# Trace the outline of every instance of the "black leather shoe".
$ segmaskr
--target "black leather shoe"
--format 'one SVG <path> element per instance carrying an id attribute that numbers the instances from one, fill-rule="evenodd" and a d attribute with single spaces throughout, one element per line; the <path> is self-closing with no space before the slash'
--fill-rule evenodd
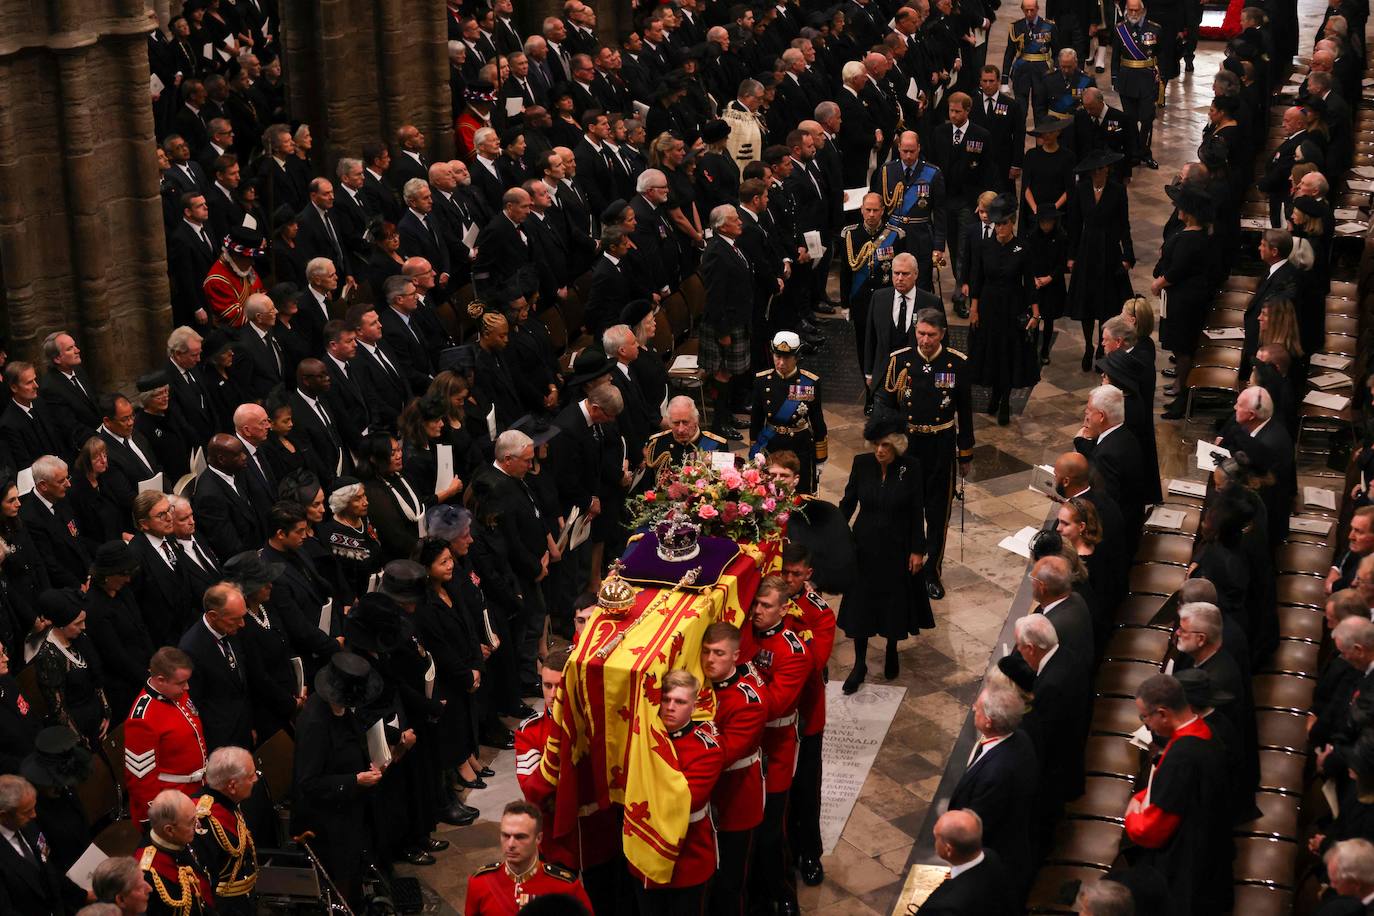
<path id="1" fill-rule="evenodd" d="M 942 600 L 945 596 L 945 591 L 942 585 L 938 580 L 932 578 L 927 581 L 927 589 L 928 597 L 932 600 Z"/>
<path id="2" fill-rule="evenodd" d="M 1177 378 L 1177 368 L 1168 367 L 1160 371 L 1164 378 Z"/>
<path id="3" fill-rule="evenodd" d="M 477 809 L 459 803 L 441 811 L 438 818 L 441 822 L 455 826 L 469 826 L 477 819 L 479 813 Z M 432 864 L 434 858 L 430 857 Z"/>
<path id="4" fill-rule="evenodd" d="M 477 776 L 484 778 L 491 778 L 496 775 L 496 771 L 490 767 L 484 766 L 478 771 Z"/>
<path id="5" fill-rule="evenodd" d="M 1175 384 L 1166 385 L 1162 390 L 1166 396 L 1173 397 L 1178 394 L 1178 386 L 1175 382 Z"/>
<path id="6" fill-rule="evenodd" d="M 497 749 L 514 750 L 514 745 L 513 734 L 508 732 L 504 736 L 499 734 L 484 736 L 480 742 L 484 746 Z"/>
<path id="7" fill-rule="evenodd" d="M 845 680 L 842 686 L 842 692 L 847 695 L 855 694 L 866 677 L 867 672 L 866 665 L 866 661 L 855 666 Z"/>
<path id="8" fill-rule="evenodd" d="M 446 851 L 450 846 L 449 841 L 435 838 L 430 838 L 425 847 L 425 851 L 432 853 Z"/>
<path id="9" fill-rule="evenodd" d="M 894 679 L 899 674 L 899 659 L 897 647 L 890 642 L 885 651 L 884 677 L 888 680 Z"/>
<path id="10" fill-rule="evenodd" d="M 1081 365 L 1082 371 L 1086 372 L 1091 371 L 1093 359 L 1093 353 L 1090 351 L 1086 351 L 1081 360 Z"/>
<path id="11" fill-rule="evenodd" d="M 1181 420 L 1185 417 L 1184 405 L 1180 403 L 1176 402 L 1166 406 L 1161 418 L 1165 420 Z"/>
<path id="12" fill-rule="evenodd" d="M 713 430 L 720 436 L 728 441 L 742 441 L 743 437 L 740 431 L 731 426 L 721 426 Z"/>
<path id="13" fill-rule="evenodd" d="M 468 780 L 460 775 L 455 775 L 456 783 L 466 789 L 475 790 L 483 789 L 488 786 L 483 779 L 479 776 L 474 780 Z"/>
<path id="14" fill-rule="evenodd" d="M 797 902 L 793 900 L 780 900 L 776 902 L 775 909 L 776 916 L 799 916 L 800 911 Z"/>
<path id="15" fill-rule="evenodd" d="M 398 860 L 411 865 L 420 866 L 425 866 L 434 865 L 437 860 L 427 852 L 417 848 L 401 852 Z"/>
<path id="16" fill-rule="evenodd" d="M 827 301 L 818 301 L 812 305 L 812 310 L 818 314 L 828 315 L 835 314 L 837 310 L 836 306 Z"/>
<path id="17" fill-rule="evenodd" d="M 1010 421 L 1009 404 L 1009 400 L 1004 399 L 1001 404 L 997 414 L 997 422 L 999 426 L 1008 426 Z"/>
<path id="18" fill-rule="evenodd" d="M 808 886 L 815 887 L 822 883 L 824 879 L 824 870 L 819 859 L 811 858 L 799 858 L 798 867 L 803 882 Z"/>
<path id="19" fill-rule="evenodd" d="M 966 320 L 969 317 L 970 307 L 967 301 L 954 303 L 954 309 L 957 316 Z"/>
<path id="20" fill-rule="evenodd" d="M 1158 162 L 1152 157 L 1148 157 L 1150 158 L 1145 159 L 1143 164 L 1149 168 L 1153 170 L 1158 170 L 1159 166 Z"/>
<path id="21" fill-rule="evenodd" d="M 821 329 L 813 322 L 808 319 L 803 318 L 798 321 L 798 329 L 800 333 L 813 336 L 817 336 L 821 333 Z"/>
<path id="22" fill-rule="evenodd" d="M 1049 365 L 1051 361 L 1051 356 L 1047 353 L 1042 353 L 1040 357 L 1040 362 L 1042 366 Z"/>
<path id="23" fill-rule="evenodd" d="M 507 713 L 511 717 L 523 720 L 535 714 L 536 710 L 528 704 L 522 702 Z"/>

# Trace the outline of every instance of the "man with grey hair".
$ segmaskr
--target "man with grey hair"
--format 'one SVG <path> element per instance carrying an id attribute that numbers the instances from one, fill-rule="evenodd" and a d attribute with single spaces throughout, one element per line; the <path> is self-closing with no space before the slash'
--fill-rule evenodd
<path id="1" fill-rule="evenodd" d="M 257 858 L 255 842 L 240 806 L 253 794 L 258 778 L 256 763 L 251 753 L 241 747 L 224 746 L 215 749 L 207 759 L 204 791 L 196 798 L 197 834 L 196 847 L 212 876 L 216 913 L 231 916 L 252 916 L 257 912 L 254 888 L 257 878 Z"/>
<path id="2" fill-rule="evenodd" d="M 1327 850 L 1324 859 L 1331 888 L 1342 898 L 1352 898 L 1350 906 L 1346 909 L 1331 909 L 1332 913 L 1365 913 L 1374 899 L 1374 844 L 1363 837 L 1336 842 Z M 1327 907 L 1322 907 L 1321 911 L 1326 913 Z"/>
<path id="3" fill-rule="evenodd" d="M 499 199 L 501 210 L 480 232 L 476 240 L 476 256 L 473 266 L 474 287 L 479 297 L 488 302 L 507 304 L 511 309 L 526 301 L 525 294 L 537 288 L 537 277 L 532 264 L 532 248 L 523 225 L 529 217 L 532 205 L 529 193 L 521 188 L 510 188 Z"/>
<path id="4" fill-rule="evenodd" d="M 378 316 L 382 326 L 384 338 L 389 342 L 396 367 L 405 378 L 413 392 L 426 391 L 432 378 L 431 347 L 417 317 L 418 297 L 416 282 L 404 272 L 387 278 L 383 284 L 384 305 L 378 308 Z"/>
<path id="5" fill-rule="evenodd" d="M 74 511 L 67 496 L 71 483 L 67 464 L 56 456 L 42 455 L 31 464 L 35 488 L 22 498 L 19 516 L 33 539 L 37 556 L 45 566 L 53 589 L 79 587 L 86 582 L 91 556 L 74 516 Z"/>
<path id="6" fill-rule="evenodd" d="M 276 327 L 277 311 L 273 300 L 264 293 L 253 293 L 248 297 L 244 306 L 245 323 L 235 334 L 236 350 L 235 368 L 242 389 L 251 400 L 265 400 L 270 391 L 282 383 L 287 368 L 285 352 L 278 339 Z"/>
<path id="7" fill-rule="evenodd" d="M 933 828 L 935 854 L 950 865 L 948 877 L 934 889 L 921 907 L 921 912 L 941 916 L 959 916 L 963 914 L 1001 914 L 1011 912 L 1005 867 L 996 851 L 983 848 L 983 827 L 981 818 L 971 809 L 948 810 L 940 816 Z"/>
<path id="8" fill-rule="evenodd" d="M 1357 673 L 1351 698 L 1339 716 L 1333 718 L 1328 743 L 1316 750 L 1316 761 L 1319 772 L 1343 785 L 1348 777 L 1347 771 L 1354 758 L 1354 749 L 1374 708 L 1374 622 L 1361 614 L 1341 620 L 1332 631 L 1333 642 L 1340 655 Z"/>
<path id="9" fill-rule="evenodd" d="M 649 438 L 647 461 L 650 468 L 659 468 L 667 464 L 677 467 L 690 458 L 697 457 L 699 452 L 713 452 L 729 450 L 729 444 L 724 438 L 715 433 L 700 428 L 700 413 L 693 398 L 686 395 L 678 395 L 668 401 L 665 417 L 669 429 L 656 433 Z"/>
<path id="10" fill-rule="evenodd" d="M 39 384 L 40 397 L 50 410 L 64 441 L 76 449 L 88 438 L 99 422 L 98 403 L 100 395 L 84 370 L 81 350 L 72 335 L 66 329 L 49 333 L 42 342 L 42 350 L 46 365 Z"/>
<path id="11" fill-rule="evenodd" d="M 669 192 L 667 176 L 658 168 L 647 168 L 636 179 L 636 193 L 630 203 L 630 208 L 634 212 L 636 225 L 631 237 L 638 252 L 635 257 L 640 264 L 653 265 L 646 273 L 661 285 L 653 291 L 660 296 L 666 296 L 678 285 L 680 278 L 680 257 L 677 240 L 678 232 L 669 218 L 667 204 Z"/>
<path id="12" fill-rule="evenodd" d="M 745 376 L 751 365 L 750 333 L 753 321 L 755 281 L 751 264 L 736 244 L 744 228 L 736 207 L 727 204 L 716 207 L 709 215 L 713 235 L 705 249 L 700 270 L 706 290 L 706 300 L 700 328 L 700 368 L 706 373 L 704 397 L 714 404 L 713 431 L 729 441 L 739 441 L 743 437 L 734 424 L 732 378 Z"/>
<path id="13" fill-rule="evenodd" d="M 1156 369 L 1153 362 L 1155 352 L 1153 348 L 1136 350 L 1137 334 L 1134 326 L 1121 315 L 1116 315 L 1101 323 L 1101 343 L 1105 355 L 1121 350 L 1127 356 L 1131 357 L 1130 361 L 1122 364 L 1125 371 L 1130 372 L 1130 381 L 1134 384 L 1144 403 L 1153 405 L 1156 383 Z"/>
<path id="14" fill-rule="evenodd" d="M 436 275 L 436 295 L 440 300 L 446 296 L 445 290 L 449 281 L 449 242 L 443 221 L 433 213 L 434 204 L 432 189 L 424 178 L 413 178 L 404 183 L 403 196 L 407 208 L 396 228 L 400 237 L 400 253 L 405 257 L 423 257 L 433 265 Z"/>
<path id="15" fill-rule="evenodd" d="M 1007 890 L 1011 899 L 1021 900 L 1032 876 L 1031 833 L 1033 799 L 1037 793 L 1039 766 L 1032 741 L 1019 727 L 1025 711 L 1025 704 L 1020 693 L 1008 685 L 990 682 L 985 684 L 974 704 L 973 711 L 977 740 L 967 753 L 967 765 L 949 798 L 949 811 L 967 809 L 978 815 L 983 824 L 983 848 L 992 850 L 999 855 L 1008 872 Z"/>
<path id="16" fill-rule="evenodd" d="M 151 888 L 145 879 L 137 861 L 130 856 L 117 856 L 109 858 L 97 865 L 91 875 L 91 891 L 99 903 L 113 905 L 120 916 L 142 916 L 146 911 Z"/>
<path id="17" fill-rule="evenodd" d="M 1180 655 L 1175 667 L 1176 672 L 1193 668 L 1207 672 L 1214 692 L 1224 693 L 1230 699 L 1213 705 L 1233 724 L 1242 744 L 1235 752 L 1242 756 L 1257 777 L 1258 747 L 1250 682 L 1235 658 L 1225 647 L 1223 614 L 1216 604 L 1207 602 L 1191 602 L 1180 605 L 1179 622 L 1175 635 L 1175 643 Z"/>
<path id="18" fill-rule="evenodd" d="M 1125 412 L 1124 398 L 1121 390 L 1111 385 L 1100 385 L 1090 392 L 1085 410 L 1083 423 L 1074 440 L 1075 450 L 1084 455 L 1101 476 L 1107 492 L 1120 507 L 1128 536 L 1127 555 L 1133 557 L 1144 521 L 1144 511 L 1147 500 L 1146 475 L 1152 475 L 1158 482 L 1158 467 L 1144 467 L 1141 445 L 1132 431 L 1124 426 Z"/>
<path id="19" fill-rule="evenodd" d="M 319 257 L 329 258 L 343 275 L 351 279 L 355 271 L 351 264 L 349 254 L 342 241 L 342 231 L 335 220 L 335 185 L 326 178 L 318 177 L 310 181 L 308 187 L 309 201 L 297 217 L 298 226 L 297 245 L 307 260 Z"/>
<path id="20" fill-rule="evenodd" d="M 37 793 L 33 785 L 19 775 L 0 775 L 0 899 L 5 905 L 5 912 L 19 914 L 64 913 L 73 911 L 84 902 L 84 893 L 63 878 L 55 860 L 49 860 L 47 844 L 36 822 Z"/>
<path id="21" fill-rule="evenodd" d="M 10 396 L 0 416 L 0 459 L 7 458 L 6 465 L 12 468 L 27 466 L 40 456 L 48 454 L 70 459 L 74 457 L 75 449 L 63 436 L 63 426 L 46 400 L 40 399 L 37 368 L 33 364 L 15 359 L 4 366 L 4 380 Z"/>
<path id="22" fill-rule="evenodd" d="M 1081 664 L 1091 667 L 1095 665 L 1099 641 L 1095 637 L 1095 627 L 1091 612 L 1082 596 L 1073 590 L 1071 569 L 1067 560 L 1060 555 L 1049 555 L 1038 560 L 1031 571 L 1032 591 L 1036 604 L 1033 613 L 1042 614 L 1052 623 L 1063 650 L 1076 657 Z"/>
<path id="23" fill-rule="evenodd" d="M 169 334 L 166 347 L 167 360 L 162 369 L 169 379 L 169 414 L 181 430 L 183 439 L 193 448 L 203 447 L 215 430 L 215 421 L 212 414 L 209 390 L 199 366 L 203 348 L 203 337 L 191 327 L 179 326 Z"/>
<path id="24" fill-rule="evenodd" d="M 1275 547 L 1287 536 L 1293 499 L 1297 491 L 1297 482 L 1294 443 L 1286 428 L 1273 419 L 1274 404 L 1271 395 L 1263 387 L 1255 385 L 1243 390 L 1237 398 L 1232 419 L 1223 426 L 1216 442 L 1233 453 L 1245 452 L 1255 470 L 1272 476 L 1272 482 L 1261 486 L 1258 491 L 1266 507 L 1270 544 Z"/>
<path id="25" fill-rule="evenodd" d="M 197 816 L 196 802 L 175 788 L 159 792 L 149 806 L 149 827 L 150 845 L 142 848 L 135 856 L 146 878 L 159 898 L 168 897 L 174 900 L 189 896 L 187 913 L 192 915 L 218 911 L 214 909 L 215 901 L 212 880 L 205 864 L 191 847 L 196 840 Z"/>
<path id="26" fill-rule="evenodd" d="M 614 370 L 610 374 L 611 382 L 621 393 L 624 407 L 617 420 L 619 430 L 625 441 L 625 449 L 632 471 L 643 462 L 644 447 L 650 435 L 660 427 L 659 405 L 649 403 L 639 382 L 633 374 L 632 365 L 640 356 L 639 340 L 627 324 L 617 324 L 607 329 L 602 336 L 603 349 L 608 358 L 614 360 Z"/>
<path id="27" fill-rule="evenodd" d="M 1075 900 L 1074 909 L 1081 916 L 1136 916 L 1135 903 L 1130 891 L 1124 884 L 1110 878 L 1102 878 L 1082 885 Z"/>

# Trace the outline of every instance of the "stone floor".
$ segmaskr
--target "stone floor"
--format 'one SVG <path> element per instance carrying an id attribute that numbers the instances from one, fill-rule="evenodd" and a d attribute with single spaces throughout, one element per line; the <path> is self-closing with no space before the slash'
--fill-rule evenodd
<path id="1" fill-rule="evenodd" d="M 1029 465 L 1051 462 L 1068 447 L 1079 426 L 1087 392 L 1097 383 L 1096 377 L 1080 371 L 1081 331 L 1067 322 L 1060 322 L 1052 359 L 1022 412 L 1005 428 L 980 413 L 975 420 L 979 451 L 971 480 L 965 486 L 965 518 L 961 538 L 956 505 L 943 575 L 948 597 L 935 605 L 937 629 L 905 641 L 901 648 L 901 672 L 895 682 L 908 690 L 835 852 L 824 859 L 827 880 L 818 888 L 798 887 L 804 912 L 858 916 L 890 913 L 900 891 L 908 858 L 957 734 L 976 695 L 1013 593 L 1024 574 L 1024 562 L 996 545 L 1006 535 L 1043 521 L 1049 504 L 1042 496 L 1027 489 Z M 1131 276 L 1138 291 L 1147 291 L 1169 205 L 1162 188 L 1195 153 L 1211 97 L 1211 80 L 1221 59 L 1221 44 L 1208 42 L 1198 48 L 1195 74 L 1186 74 L 1170 88 L 1167 107 L 1155 125 L 1154 152 L 1161 170 L 1139 170 L 1130 188 L 1132 231 L 1138 263 Z M 436 867 L 406 870 L 425 881 L 430 912 L 461 911 L 466 878 L 477 865 L 498 859 L 497 825 L 481 820 L 470 828 L 446 829 L 438 835 L 453 842 Z M 822 497 L 837 501 L 854 454 L 861 449 L 864 418 L 856 399 L 827 401 L 831 457 L 822 481 Z M 1156 423 L 1162 470 L 1166 478 L 1185 466 L 1201 427 L 1160 421 Z M 1003 4 L 988 60 L 1000 61 L 1008 23 L 1018 15 L 1015 4 Z M 852 643 L 838 639 L 829 667 L 842 678 L 853 663 Z M 1301 0 L 1305 48 L 1320 17 L 1321 3 Z M 869 677 L 880 677 L 882 645 L 874 642 Z M 834 342 L 852 354 L 852 338 L 845 327 Z M 1097 80 L 1108 90 L 1106 73 Z"/>

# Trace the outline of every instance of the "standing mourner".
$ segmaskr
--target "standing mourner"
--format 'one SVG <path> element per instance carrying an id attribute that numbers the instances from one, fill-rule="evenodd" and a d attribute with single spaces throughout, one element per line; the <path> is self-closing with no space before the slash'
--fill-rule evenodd
<path id="1" fill-rule="evenodd" d="M 1002 66 L 1004 76 L 1023 112 L 1034 106 L 1036 122 L 1042 119 L 1048 101 L 1044 96 L 1044 79 L 1053 68 L 1053 52 L 1059 41 L 1055 23 L 1040 16 L 1038 0 L 1022 0 L 1020 7 L 1024 17 L 1011 24 Z"/>
<path id="2" fill-rule="evenodd" d="M 1071 277 L 1069 291 L 1071 315 L 1082 323 L 1084 340 L 1083 371 L 1091 369 L 1094 353 L 1094 326 L 1116 315 L 1129 292 L 1129 271 L 1135 262 L 1130 230 L 1128 197 L 1124 186 L 1110 174 L 1112 167 L 1123 158 L 1120 154 L 1103 149 L 1088 153 L 1075 169 L 1080 177 L 1070 195 L 1068 214 Z M 1100 334 L 1095 354 L 1101 356 Z"/>
<path id="3" fill-rule="evenodd" d="M 1167 419 L 1182 419 L 1186 399 L 1186 379 L 1191 368 L 1197 340 L 1205 324 L 1210 307 L 1214 285 L 1210 268 L 1211 244 L 1207 228 L 1212 212 L 1211 201 L 1202 187 L 1190 182 L 1168 185 L 1166 191 L 1175 206 L 1183 228 L 1167 237 L 1155 269 L 1150 291 L 1161 297 L 1161 313 L 1165 320 L 1161 330 L 1161 345 L 1174 353 L 1179 384 L 1177 396 L 1166 407 L 1163 417 Z"/>
<path id="4" fill-rule="evenodd" d="M 908 130 L 899 135 L 897 145 L 898 159 L 890 161 L 873 173 L 870 190 L 880 192 L 889 227 L 905 230 L 902 249 L 916 257 L 919 270 L 918 284 L 923 290 L 932 291 L 935 269 L 944 261 L 946 213 L 945 180 L 938 167 L 922 157 L 920 137 L 916 132 Z"/>
<path id="5" fill-rule="evenodd" d="M 1156 56 L 1156 46 L 1161 40 L 1160 25 L 1145 18 L 1145 8 L 1142 0 L 1126 0 L 1123 17 L 1117 24 L 1113 36 L 1112 83 L 1119 94 L 1129 133 L 1133 140 L 1130 156 L 1132 165 L 1143 164 L 1152 169 L 1159 168 L 1151 149 L 1155 107 L 1162 94 L 1159 65 Z"/>
<path id="6" fill-rule="evenodd" d="M 1031 132 L 1036 138 L 1036 147 L 1027 151 L 1024 158 L 1021 210 L 1021 216 L 1024 232 L 1029 232 L 1033 226 L 1033 218 L 1041 209 L 1062 210 L 1066 207 L 1073 180 L 1074 155 L 1060 143 L 1062 132 L 1071 125 L 1071 121 L 1050 118 L 1039 122 Z"/>
<path id="7" fill-rule="evenodd" d="M 734 206 L 722 205 L 711 212 L 710 220 L 713 236 L 702 257 L 701 272 L 706 288 L 706 307 L 702 317 L 700 366 L 707 378 L 706 382 L 714 407 L 713 430 L 727 440 L 737 441 L 743 438 L 735 427 L 732 414 L 732 379 L 748 371 L 750 363 L 749 329 L 751 324 L 753 279 L 749 262 L 736 243 L 742 231 L 741 219 Z"/>
<path id="8" fill-rule="evenodd" d="M 751 456 L 778 450 L 792 450 L 803 464 L 799 492 L 815 492 L 820 470 L 828 456 L 827 432 L 822 404 L 821 378 L 815 373 L 797 367 L 797 353 L 802 343 L 795 332 L 781 330 L 773 337 L 772 346 L 774 368 L 760 372 L 755 377 L 751 414 Z"/>
<path id="9" fill-rule="evenodd" d="M 1040 321 L 1039 294 L 1028 250 L 1016 236 L 1014 210 L 1009 200 L 1001 198 L 989 207 L 989 219 L 995 225 L 994 237 L 983 240 L 970 281 L 971 362 L 974 368 L 974 381 L 992 387 L 988 414 L 996 414 L 999 426 L 1010 423 L 1009 401 L 1011 389 L 1033 386 L 1039 379 L 1039 368 L 1033 340 Z"/>
<path id="10" fill-rule="evenodd" d="M 864 195 L 860 209 L 861 221 L 841 229 L 839 244 L 841 253 L 839 283 L 840 303 L 847 308 L 853 326 L 859 362 L 863 365 L 871 299 L 877 290 L 889 285 L 892 260 L 901 249 L 906 231 L 899 227 L 888 228 L 884 222 L 882 197 L 873 191 Z M 872 391 L 870 386 L 868 401 L 871 406 Z"/>

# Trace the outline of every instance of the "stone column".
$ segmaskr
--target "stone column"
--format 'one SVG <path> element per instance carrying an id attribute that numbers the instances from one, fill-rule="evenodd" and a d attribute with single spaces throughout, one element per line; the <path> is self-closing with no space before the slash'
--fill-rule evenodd
<path id="1" fill-rule="evenodd" d="M 318 144 L 322 144 L 330 170 L 341 155 L 356 156 L 365 141 L 393 141 L 396 128 L 412 122 L 426 134 L 431 158 L 449 157 L 453 151 L 451 102 L 449 97 L 444 0 L 294 0 L 281 4 L 283 56 L 290 108 L 296 118 L 309 123 Z"/>
<path id="2" fill-rule="evenodd" d="M 38 349 L 45 334 L 64 327 L 79 339 L 88 369 L 101 387 L 131 388 L 130 381 L 162 357 L 171 321 L 145 37 L 154 25 L 143 0 L 49 0 L 41 17 L 29 0 L 0 0 L 0 270 L 3 274 L 3 316 L 11 357 L 41 362 Z"/>

